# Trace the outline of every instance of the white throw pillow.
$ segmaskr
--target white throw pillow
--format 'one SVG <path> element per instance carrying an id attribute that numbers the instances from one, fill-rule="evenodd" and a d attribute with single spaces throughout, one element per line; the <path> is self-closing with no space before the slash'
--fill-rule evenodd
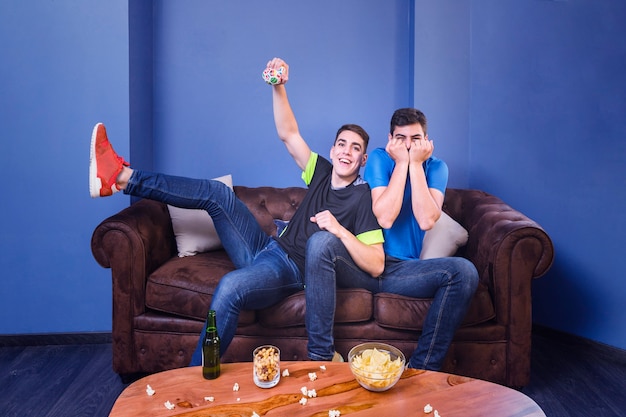
<path id="1" fill-rule="evenodd" d="M 420 259 L 429 259 L 453 256 L 461 246 L 464 246 L 468 240 L 468 232 L 458 223 L 448 215 L 443 210 L 440 219 L 435 223 L 434 227 L 426 232 L 424 237 Z"/>
<path id="2" fill-rule="evenodd" d="M 191 256 L 200 253 L 218 249 L 222 247 L 221 242 L 214 226 L 213 220 L 205 210 L 180 208 L 168 205 L 168 207 L 176 240 L 179 257 Z M 223 183 L 233 189 L 232 177 L 230 174 L 214 179 Z"/>

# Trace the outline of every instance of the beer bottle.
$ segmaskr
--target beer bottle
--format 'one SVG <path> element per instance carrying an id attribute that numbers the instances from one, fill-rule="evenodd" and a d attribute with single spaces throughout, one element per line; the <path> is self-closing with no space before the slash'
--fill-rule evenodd
<path id="1" fill-rule="evenodd" d="M 220 376 L 220 340 L 217 332 L 216 321 L 216 314 L 215 310 L 211 310 L 208 312 L 206 333 L 203 341 L 202 358 L 202 367 L 203 377 L 206 379 L 214 379 Z"/>

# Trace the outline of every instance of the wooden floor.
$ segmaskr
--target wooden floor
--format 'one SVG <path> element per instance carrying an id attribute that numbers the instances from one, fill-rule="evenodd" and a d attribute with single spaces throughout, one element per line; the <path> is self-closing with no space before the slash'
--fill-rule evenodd
<path id="1" fill-rule="evenodd" d="M 0 417 L 107 416 L 117 397 L 126 386 L 111 368 L 111 352 L 110 335 L 70 336 L 65 335 L 57 337 L 46 336 L 41 338 L 20 336 L 14 337 L 0 336 Z M 548 329 L 536 327 L 533 333 L 533 344 L 531 382 L 521 391 L 536 401 L 548 417 L 585 416 L 626 416 L 626 351 L 610 347 Z M 42 341 L 48 345 L 38 345 Z"/>
<path id="2" fill-rule="evenodd" d="M 521 391 L 534 400 L 544 411 L 547 417 L 585 416 L 609 416 L 622 417 L 626 416 L 626 351 L 541 327 L 535 327 L 533 334 L 533 344 L 531 364 L 531 382 Z"/>

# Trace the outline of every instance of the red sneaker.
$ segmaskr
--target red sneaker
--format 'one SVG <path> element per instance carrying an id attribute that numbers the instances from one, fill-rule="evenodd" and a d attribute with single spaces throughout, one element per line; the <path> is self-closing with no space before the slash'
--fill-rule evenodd
<path id="1" fill-rule="evenodd" d="M 130 166 L 127 162 L 116 154 L 112 146 L 108 140 L 105 127 L 101 122 L 95 125 L 92 133 L 90 153 L 90 161 L 89 184 L 91 197 L 100 197 L 109 196 L 116 192 L 120 191 L 116 185 L 116 178 L 122 170 L 124 166 Z"/>

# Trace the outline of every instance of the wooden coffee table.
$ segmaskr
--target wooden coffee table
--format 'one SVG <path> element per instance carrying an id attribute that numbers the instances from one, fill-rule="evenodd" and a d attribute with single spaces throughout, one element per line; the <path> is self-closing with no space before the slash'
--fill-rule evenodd
<path id="1" fill-rule="evenodd" d="M 539 406 L 531 399 L 518 391 L 490 382 L 438 372 L 407 369 L 396 385 L 386 392 L 370 392 L 361 387 L 352 375 L 348 363 L 298 361 L 294 362 L 282 361 L 281 372 L 288 368 L 289 376 L 282 377 L 277 386 L 269 389 L 258 388 L 252 380 L 252 362 L 223 364 L 221 376 L 214 380 L 204 380 L 200 367 L 189 367 L 166 371 L 145 377 L 131 384 L 121 393 L 110 413 L 110 417 L 127 416 L 251 416 L 255 413 L 260 416 L 286 416 L 327 417 L 329 410 L 339 410 L 342 416 L 434 416 L 434 411 L 430 414 L 424 414 L 424 405 L 429 404 L 443 417 L 464 416 L 496 417 L 515 416 L 546 416 Z M 301 404 L 303 386 L 316 392 L 316 397 L 307 398 L 306 404 Z M 148 384 L 156 392 L 150 397 L 146 391 Z M 163 405 L 168 401 L 176 406 L 171 411 Z M 308 375 L 314 371 L 318 378 L 312 381 Z M 239 388 L 237 392 L 233 388 L 236 383 Z"/>

